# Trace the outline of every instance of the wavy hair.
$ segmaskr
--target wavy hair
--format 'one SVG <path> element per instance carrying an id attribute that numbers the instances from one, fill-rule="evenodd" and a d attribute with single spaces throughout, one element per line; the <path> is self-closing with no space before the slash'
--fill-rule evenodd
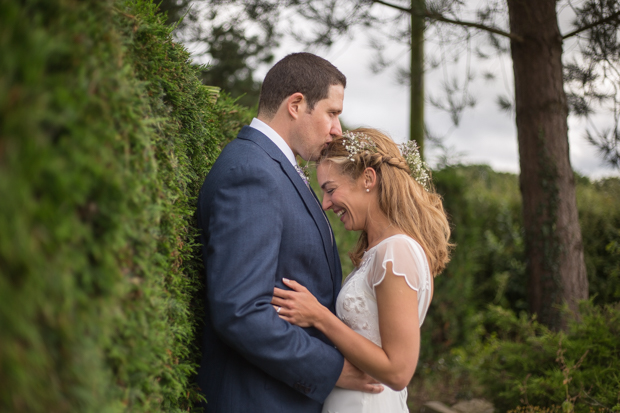
<path id="1" fill-rule="evenodd" d="M 443 270 L 450 259 L 450 252 L 453 246 L 449 241 L 451 231 L 441 199 L 432 186 L 428 191 L 410 175 L 410 170 L 398 147 L 389 137 L 377 130 L 368 128 L 360 128 L 350 131 L 363 135 L 377 146 L 371 150 L 363 150 L 356 154 L 351 154 L 346 148 L 347 138 L 339 137 L 330 142 L 322 151 L 317 164 L 324 162 L 331 162 L 338 166 L 342 174 L 356 181 L 368 166 L 376 171 L 379 191 L 379 207 L 393 225 L 418 242 L 424 250 L 428 258 L 431 273 L 435 276 Z M 362 231 L 355 248 L 349 254 L 354 265 L 358 266 L 365 251 L 368 247 L 367 233 Z"/>

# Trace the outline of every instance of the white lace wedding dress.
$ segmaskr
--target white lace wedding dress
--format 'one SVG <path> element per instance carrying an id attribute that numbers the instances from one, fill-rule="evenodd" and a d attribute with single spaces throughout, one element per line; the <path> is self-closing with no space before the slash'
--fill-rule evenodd
<path id="1" fill-rule="evenodd" d="M 410 287 L 418 292 L 418 302 L 419 324 L 422 325 L 430 303 L 431 295 L 431 276 L 424 250 L 415 240 L 405 235 L 395 235 L 384 240 L 365 253 L 360 264 L 346 279 L 337 299 L 336 312 L 339 318 L 353 330 L 380 346 L 381 344 L 375 288 L 385 277 L 387 262 L 392 262 L 393 273 L 397 276 L 403 276 Z M 336 387 L 324 402 L 323 413 L 394 413 L 409 412 L 406 403 L 407 389 L 397 392 L 385 386 L 385 390 L 378 395 L 343 389 Z"/>

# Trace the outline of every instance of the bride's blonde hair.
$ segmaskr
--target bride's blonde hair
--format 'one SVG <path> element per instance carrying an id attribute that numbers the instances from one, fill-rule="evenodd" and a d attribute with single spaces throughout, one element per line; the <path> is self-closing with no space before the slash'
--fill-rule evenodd
<path id="1" fill-rule="evenodd" d="M 350 141 L 345 137 L 337 137 L 322 150 L 318 163 L 331 162 L 339 166 L 340 172 L 355 181 L 360 177 L 366 168 L 370 167 L 376 171 L 379 191 L 379 206 L 392 224 L 417 241 L 423 248 L 428 258 L 431 273 L 435 276 L 441 272 L 449 261 L 450 251 L 453 245 L 449 243 L 450 229 L 440 196 L 434 192 L 434 188 L 430 184 L 428 191 L 410 175 L 410 170 L 397 145 L 388 137 L 377 130 L 368 128 L 360 128 L 349 132 L 368 140 L 372 145 L 372 150 L 350 150 Z M 358 266 L 365 251 L 368 247 L 368 240 L 366 232 L 362 231 L 355 248 L 349 254 L 354 265 Z"/>

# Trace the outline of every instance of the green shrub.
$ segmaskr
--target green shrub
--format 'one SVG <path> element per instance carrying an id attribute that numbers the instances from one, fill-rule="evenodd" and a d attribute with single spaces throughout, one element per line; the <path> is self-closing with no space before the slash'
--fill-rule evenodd
<path id="1" fill-rule="evenodd" d="M 486 165 L 450 167 L 434 172 L 433 179 L 438 192 L 442 195 L 452 228 L 452 242 L 456 244 L 451 260 L 444 272 L 435 278 L 435 291 L 433 301 L 422 329 L 421 365 L 428 369 L 444 368 L 437 363 L 447 357 L 451 348 L 462 345 L 476 339 L 475 331 L 481 314 L 489 303 L 493 303 L 518 310 L 525 309 L 525 271 L 524 242 L 517 175 L 496 172 Z"/>
<path id="2" fill-rule="evenodd" d="M 620 326 L 620 304 L 597 306 L 585 301 L 581 307 L 582 321 L 572 321 L 567 333 L 551 331 L 523 313 L 518 317 L 511 311 L 495 306 L 490 307 L 486 315 L 485 339 L 467 349 L 456 351 L 457 358 L 482 386 L 487 397 L 492 400 L 499 411 L 506 411 L 520 407 L 522 412 L 534 408 L 559 409 L 578 412 L 603 411 L 608 412 L 620 410 Z"/>
<path id="3" fill-rule="evenodd" d="M 620 300 L 620 251 L 613 248 L 620 243 L 620 184 L 619 178 L 609 178 L 593 182 L 583 178 L 577 184 L 577 197 L 580 223 L 581 225 L 585 259 L 589 283 L 589 292 L 595 303 L 600 304 L 616 302 Z"/>
<path id="4" fill-rule="evenodd" d="M 185 411 L 196 394 L 191 381 L 199 354 L 194 342 L 202 304 L 197 297 L 202 278 L 193 217 L 198 189 L 221 147 L 234 136 L 249 114 L 225 96 L 216 103 L 213 90 L 202 85 L 185 49 L 171 40 L 171 28 L 163 26 L 154 12 L 156 6 L 149 0 L 119 1 L 16 0 L 0 2 L 0 280 L 0 412 L 119 412 Z"/>

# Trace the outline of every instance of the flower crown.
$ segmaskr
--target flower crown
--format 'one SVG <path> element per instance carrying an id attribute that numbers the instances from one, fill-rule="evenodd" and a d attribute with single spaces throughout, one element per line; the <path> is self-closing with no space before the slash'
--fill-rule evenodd
<path id="1" fill-rule="evenodd" d="M 421 158 L 418 147 L 415 141 L 409 141 L 398 146 L 402 156 L 410 169 L 410 174 L 426 191 L 430 191 L 430 186 L 431 180 L 429 167 Z M 342 135 L 345 140 L 343 144 L 345 148 L 349 153 L 348 159 L 353 162 L 356 155 L 366 151 L 373 153 L 377 152 L 377 148 L 376 143 L 366 135 L 360 132 L 355 132 L 347 131 Z"/>
<path id="2" fill-rule="evenodd" d="M 410 174 L 426 191 L 430 191 L 431 178 L 430 169 L 426 163 L 422 160 L 417 143 L 414 141 L 408 141 L 405 143 L 398 145 L 402 155 L 410 169 Z"/>
<path id="3" fill-rule="evenodd" d="M 376 152 L 376 146 L 375 142 L 371 140 L 368 136 L 360 132 L 345 131 L 342 136 L 347 140 L 343 143 L 345 148 L 349 153 L 348 159 L 353 162 L 355 156 L 362 152 L 368 151 L 373 153 Z"/>

